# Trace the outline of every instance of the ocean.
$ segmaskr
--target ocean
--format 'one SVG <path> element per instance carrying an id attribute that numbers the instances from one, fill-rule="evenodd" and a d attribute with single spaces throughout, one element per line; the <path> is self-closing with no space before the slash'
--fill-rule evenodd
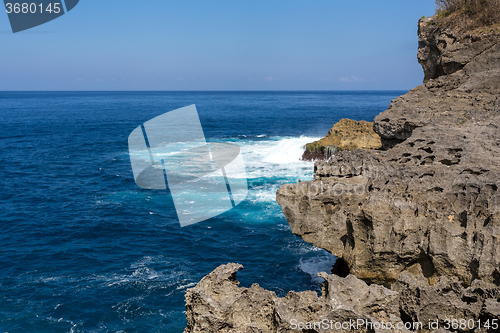
<path id="1" fill-rule="evenodd" d="M 321 280 L 315 276 L 317 272 L 330 270 L 335 260 L 334 256 L 309 244 L 292 234 L 285 218 L 275 200 L 275 192 L 283 183 L 311 180 L 314 163 L 300 161 L 304 145 L 324 136 L 335 122 L 343 118 L 372 121 L 375 116 L 386 109 L 392 100 L 407 91 L 363 91 L 295 92 L 0 92 L 0 332 L 121 332 L 158 332 L 181 333 L 185 327 L 184 296 L 186 290 L 219 265 L 234 262 L 245 265 L 236 277 L 245 288 L 255 282 L 283 297 L 289 291 L 320 290 Z M 181 228 L 169 190 L 144 190 L 135 185 L 128 150 L 128 136 L 136 127 L 161 114 L 191 104 L 196 105 L 207 141 L 236 142 L 240 147 L 247 171 L 249 191 L 247 198 L 235 208 L 207 221 Z"/>

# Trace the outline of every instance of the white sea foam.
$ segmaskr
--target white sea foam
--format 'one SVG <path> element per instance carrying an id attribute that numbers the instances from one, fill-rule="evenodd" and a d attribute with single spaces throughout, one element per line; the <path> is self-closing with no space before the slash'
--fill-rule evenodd
<path id="1" fill-rule="evenodd" d="M 247 199 L 254 203 L 266 203 L 275 202 L 276 198 L 276 192 L 280 186 L 280 184 L 265 184 L 265 185 L 253 187 L 250 192 L 250 194 L 251 195 L 247 196 Z"/>
<path id="2" fill-rule="evenodd" d="M 305 144 L 317 140 L 318 138 L 302 136 L 298 138 L 280 138 L 277 140 L 247 141 L 240 144 L 247 171 L 248 178 L 258 178 L 262 177 L 267 178 L 279 177 L 292 178 L 312 176 L 313 167 L 313 163 L 309 162 L 301 161 L 301 157 L 304 151 Z"/>
<path id="3" fill-rule="evenodd" d="M 189 288 L 193 287 L 197 285 L 197 283 L 193 282 L 194 283 L 185 284 L 187 285 L 182 285 L 177 287 L 176 290 L 180 290 L 182 289 Z"/>
<path id="4" fill-rule="evenodd" d="M 281 185 L 288 182 L 296 182 L 299 180 L 309 180 L 313 178 L 313 163 L 302 161 L 301 157 L 303 153 L 305 144 L 319 139 L 319 138 L 300 136 L 302 137 L 275 137 L 264 140 L 244 140 L 237 142 L 240 145 L 246 169 L 246 174 L 236 175 L 230 176 L 235 178 L 242 177 L 247 177 L 251 185 L 247 200 L 253 203 L 264 204 L 275 206 L 274 209 L 261 213 L 281 214 L 281 210 L 277 207 L 276 200 L 276 192 Z"/>
<path id="5" fill-rule="evenodd" d="M 302 155 L 304 151 L 304 146 L 308 143 L 315 139 L 307 137 L 301 137 L 299 138 L 293 138 L 283 139 L 279 140 L 277 144 L 270 149 L 267 153 L 263 161 L 267 163 L 276 164 L 285 164 L 296 163 L 300 162 Z"/>
<path id="6" fill-rule="evenodd" d="M 237 174 L 231 173 L 227 176 L 234 182 L 248 182 L 249 190 L 245 203 L 260 205 L 250 212 L 245 210 L 246 221 L 269 221 L 268 217 L 282 217 L 282 212 L 276 202 L 276 192 L 283 183 L 294 183 L 300 180 L 305 181 L 313 179 L 314 163 L 301 160 L 305 145 L 320 138 L 304 136 L 296 137 L 267 137 L 264 133 L 253 138 L 241 136 L 219 140 L 223 142 L 234 142 L 240 146 L 245 167 L 245 171 Z M 203 189 L 199 192 L 200 200 L 204 199 L 207 194 Z M 149 209 L 150 214 L 160 214 L 157 210 Z M 179 144 L 177 148 L 182 149 L 187 148 Z M 191 196 L 185 200 L 194 201 Z M 260 217 L 256 218 L 258 213 Z"/>
<path id="7" fill-rule="evenodd" d="M 327 252 L 323 250 L 321 254 L 311 258 L 305 259 L 301 259 L 299 263 L 298 268 L 304 272 L 310 275 L 313 281 L 317 283 L 322 283 L 323 279 L 318 277 L 316 273 L 325 272 L 330 273 L 333 265 L 336 261 L 336 257 Z"/>

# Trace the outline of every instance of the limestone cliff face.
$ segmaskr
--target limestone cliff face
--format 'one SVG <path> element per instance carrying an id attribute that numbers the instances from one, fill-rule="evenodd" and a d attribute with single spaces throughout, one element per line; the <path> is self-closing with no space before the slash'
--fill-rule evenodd
<path id="1" fill-rule="evenodd" d="M 499 105 L 498 95 L 500 76 L 500 33 L 484 33 L 480 35 L 472 35 L 454 31 L 449 28 L 443 28 L 432 23 L 432 18 L 419 20 L 419 42 L 418 59 L 424 70 L 425 75 L 424 84 L 413 89 L 408 93 L 395 99 L 388 110 L 375 117 L 374 131 L 381 136 L 383 145 L 388 148 L 409 138 L 415 128 L 445 126 L 447 130 L 451 130 L 451 135 L 459 136 L 451 126 L 459 124 L 461 128 L 481 122 L 492 122 Z"/>
<path id="2" fill-rule="evenodd" d="M 439 22 L 434 16 L 430 18 L 424 18 L 419 21 L 419 27 L 418 31 L 419 39 L 418 61 L 422 66 L 425 74 L 424 83 L 431 79 L 435 79 L 441 76 L 452 74 L 462 69 L 476 58 L 480 56 L 493 62 L 487 66 L 491 68 L 499 68 L 498 59 L 489 57 L 498 45 L 498 34 L 485 32 L 485 28 L 474 32 L 466 33 L 452 26 L 446 27 L 441 26 Z M 484 67 L 484 61 L 480 66 Z"/>
<path id="3" fill-rule="evenodd" d="M 500 315 L 500 36 L 494 33 L 479 35 L 461 35 L 436 23 L 433 19 L 419 20 L 419 60 L 425 71 L 424 84 L 394 100 L 388 109 L 376 117 L 373 127 L 382 140 L 382 150 L 339 151 L 332 160 L 315 162 L 315 180 L 282 186 L 277 193 L 277 199 L 294 233 L 310 243 L 327 250 L 347 263 L 351 274 L 344 278 L 324 273 L 319 274 L 325 280 L 321 297 L 312 292 L 290 293 L 282 299 L 256 285 L 249 288 L 239 288 L 235 275 L 241 265 L 231 264 L 219 267 L 186 294 L 188 324 L 185 333 L 208 332 L 329 332 L 333 330 L 317 328 L 293 330 L 291 319 L 308 322 L 324 319 L 343 322 L 352 319 L 366 319 L 373 323 L 383 321 L 424 322 L 441 320 L 440 330 L 411 328 L 411 332 L 457 332 L 443 329 L 445 318 L 481 320 L 498 319 Z M 458 332 L 498 332 L 498 328 L 476 327 Z M 375 328 L 340 330 L 346 332 L 383 332 Z M 391 332 L 409 332 L 402 328 Z"/>
<path id="4" fill-rule="evenodd" d="M 375 117 L 374 130 L 382 139 L 385 151 L 359 151 L 338 153 L 332 161 L 315 163 L 315 181 L 284 185 L 277 193 L 277 199 L 295 234 L 345 260 L 354 275 L 368 282 L 387 284 L 393 283 L 401 272 L 408 272 L 425 276 L 432 284 L 441 276 L 456 276 L 466 285 L 470 285 L 476 278 L 500 285 L 500 102 L 500 35 L 493 34 L 461 42 L 448 30 L 443 30 L 421 19 L 419 60 L 424 64 L 427 82 L 393 101 L 388 110 Z"/>

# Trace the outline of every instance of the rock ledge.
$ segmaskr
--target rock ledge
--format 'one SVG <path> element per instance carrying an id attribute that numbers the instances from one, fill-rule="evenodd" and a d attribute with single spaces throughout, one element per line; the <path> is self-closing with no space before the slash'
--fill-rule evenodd
<path id="1" fill-rule="evenodd" d="M 335 152 L 344 150 L 367 149 L 378 149 L 382 147 L 380 137 L 373 131 L 373 123 L 365 121 L 357 121 L 349 119 L 342 119 L 333 126 L 325 137 L 320 140 L 307 144 L 302 159 L 306 161 L 321 160 L 328 160 Z"/>

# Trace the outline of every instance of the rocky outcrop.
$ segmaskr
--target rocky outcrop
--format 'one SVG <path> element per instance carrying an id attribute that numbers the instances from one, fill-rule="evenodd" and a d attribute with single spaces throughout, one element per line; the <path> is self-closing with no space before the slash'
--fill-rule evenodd
<path id="1" fill-rule="evenodd" d="M 493 319 L 498 318 L 500 307 L 500 291 L 496 286 L 477 280 L 469 288 L 464 288 L 456 278 L 441 277 L 433 287 L 424 279 L 403 272 L 390 289 L 376 284 L 369 285 L 352 275 L 343 278 L 325 273 L 317 274 L 324 279 L 321 296 L 312 291 L 292 292 L 281 298 L 255 284 L 248 288 L 240 287 L 236 277 L 236 272 L 244 267 L 238 264 L 228 264 L 219 267 L 201 280 L 197 286 L 188 290 L 186 295 L 187 325 L 184 333 L 241 333 L 330 332 L 334 331 L 371 333 L 380 332 L 435 332 L 438 326 L 442 328 L 447 326 L 446 320 L 461 319 L 466 321 L 470 327 L 476 326 L 478 332 L 492 332 Z M 478 329 L 478 320 L 484 323 L 489 320 L 490 331 L 484 328 Z"/>
<path id="2" fill-rule="evenodd" d="M 301 159 L 307 161 L 329 159 L 335 152 L 345 150 L 366 149 L 377 149 L 381 148 L 381 138 L 373 131 L 373 123 L 365 121 L 357 121 L 349 119 L 342 119 L 333 126 L 325 137 L 320 140 L 307 144 L 303 155 Z"/>
<path id="3" fill-rule="evenodd" d="M 445 131 L 447 127 L 458 125 L 462 128 L 472 122 L 493 120 L 492 115 L 499 107 L 498 93 L 500 76 L 500 33 L 467 34 L 434 24 L 435 17 L 419 20 L 419 42 L 418 59 L 424 70 L 425 75 L 424 84 L 413 89 L 407 94 L 399 97 L 392 102 L 388 110 L 375 117 L 374 131 L 381 136 L 384 148 L 389 148 L 411 136 L 414 129 L 426 126 L 445 126 L 437 130 Z"/>
<path id="4" fill-rule="evenodd" d="M 485 159 L 469 156 L 482 151 L 485 140 L 477 134 L 473 152 L 466 151 L 465 145 L 436 144 L 436 137 L 428 138 L 422 135 L 394 148 L 389 152 L 372 152 L 366 151 L 344 152 L 337 154 L 332 162 L 316 162 L 316 180 L 281 187 L 278 193 L 278 200 L 293 232 L 314 245 L 325 249 L 348 262 L 350 272 L 371 283 L 391 284 L 403 270 L 425 276 L 431 283 L 441 275 L 458 276 L 465 284 L 469 284 L 478 277 L 497 284 L 500 280 L 499 214 L 500 202 L 497 164 L 493 163 L 499 156 L 488 150 L 482 152 Z"/>
<path id="5" fill-rule="evenodd" d="M 295 234 L 343 259 L 348 263 L 351 273 L 370 283 L 392 284 L 403 271 L 426 277 L 430 283 L 435 283 L 440 276 L 457 277 L 467 286 L 477 279 L 500 285 L 500 130 L 500 36 L 493 35 L 486 38 L 490 46 L 464 63 L 461 70 L 429 81 L 393 101 L 389 109 L 375 118 L 374 129 L 381 136 L 385 151 L 366 151 L 340 152 L 331 161 L 315 163 L 315 181 L 284 185 L 277 193 L 277 199 Z M 432 45 L 444 32 L 435 31 L 429 35 L 420 35 Z M 445 47 L 440 54 L 449 54 L 460 47 L 451 42 L 450 50 Z M 432 66 L 438 67 L 444 64 L 442 60 Z"/>
<path id="6" fill-rule="evenodd" d="M 392 290 L 398 292 L 399 298 L 400 313 L 405 322 L 434 323 L 438 320 L 440 328 L 445 328 L 447 324 L 447 319 L 451 322 L 455 319 L 458 324 L 461 320 L 470 326 L 462 325 L 461 329 L 453 330 L 452 325 L 448 325 L 450 329 L 443 331 L 476 332 L 500 332 L 500 327 L 492 324 L 499 321 L 498 311 L 500 290 L 497 286 L 480 280 L 475 280 L 470 287 L 465 288 L 457 278 L 441 277 L 437 283 L 431 287 L 424 278 L 409 274 L 403 273 L 391 287 Z M 479 320 L 483 323 L 480 328 Z M 486 323 L 489 319 L 489 327 Z"/>
<path id="7" fill-rule="evenodd" d="M 235 277 L 236 272 L 243 267 L 238 264 L 229 264 L 219 267 L 201 280 L 197 286 L 188 290 L 186 296 L 187 326 L 184 333 L 227 333 L 246 332 L 250 333 L 301 332 L 325 332 L 335 330 L 335 323 L 361 323 L 356 327 L 344 325 L 344 332 L 375 333 L 375 323 L 389 322 L 400 323 L 398 292 L 376 285 L 369 286 L 364 282 L 351 275 L 345 278 L 323 273 L 318 274 L 325 279 L 321 297 L 314 291 L 297 292 L 290 291 L 286 297 L 280 298 L 273 292 L 267 291 L 255 284 L 248 288 L 239 287 L 239 283 Z M 409 332 L 405 328 L 393 332 Z"/>
<path id="8" fill-rule="evenodd" d="M 362 319 L 372 323 L 385 321 L 423 324 L 422 328 L 408 327 L 411 332 L 498 332 L 500 307 L 500 35 L 491 33 L 473 37 L 459 36 L 453 31 L 426 19 L 419 22 L 419 60 L 423 65 L 426 78 L 424 84 L 395 99 L 387 110 L 376 117 L 372 128 L 381 138 L 382 150 L 368 150 L 338 151 L 332 159 L 316 162 L 314 180 L 284 185 L 277 191 L 277 199 L 294 233 L 316 246 L 327 250 L 343 261 L 333 269 L 346 277 L 321 273 L 324 280 L 322 295 L 318 297 L 315 292 L 290 293 L 282 299 L 254 284 L 251 288 L 240 288 L 234 274 L 242 266 L 233 264 L 219 267 L 186 294 L 188 325 L 185 332 L 292 332 L 291 319 L 306 323 L 325 319 L 342 322 L 352 319 Z M 463 320 L 470 326 L 457 328 L 445 325 L 447 320 Z M 320 328 L 304 328 L 298 332 L 322 332 L 335 331 Z M 364 332 L 382 332 L 371 325 Z M 402 328 L 391 332 L 407 332 Z"/>
<path id="9" fill-rule="evenodd" d="M 419 28 L 418 32 L 419 40 L 418 61 L 422 65 L 425 77 L 424 82 L 446 75 L 452 74 L 460 70 L 479 56 L 484 55 L 483 59 L 489 58 L 490 50 L 498 45 L 498 33 L 485 32 L 485 29 L 478 29 L 475 31 L 466 32 L 452 25 L 445 25 L 445 23 L 435 17 L 421 19 L 418 24 Z M 490 64 L 491 68 L 495 68 L 495 64 Z M 496 68 L 500 67 L 497 61 Z"/>

